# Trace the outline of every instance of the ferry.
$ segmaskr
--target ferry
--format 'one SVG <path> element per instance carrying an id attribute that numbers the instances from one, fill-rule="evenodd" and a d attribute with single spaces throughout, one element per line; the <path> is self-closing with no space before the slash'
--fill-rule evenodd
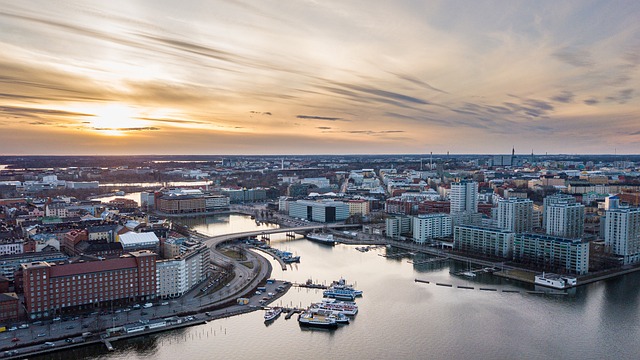
<path id="1" fill-rule="evenodd" d="M 315 303 L 311 304 L 311 309 L 320 309 L 334 311 L 342 313 L 351 316 L 355 316 L 358 312 L 358 307 L 355 303 L 351 302 L 335 301 L 335 299 L 323 299 L 323 301 L 319 303 Z"/>
<path id="2" fill-rule="evenodd" d="M 356 295 L 354 296 L 358 297 L 362 296 L 363 292 L 362 290 L 358 290 L 354 288 L 352 284 L 346 284 L 346 282 L 344 278 L 339 279 L 341 280 L 335 281 L 334 281 L 330 287 L 330 288 L 337 289 L 342 289 L 351 291 Z"/>
<path id="3" fill-rule="evenodd" d="M 339 324 L 349 324 L 349 318 L 343 313 L 338 311 L 334 311 L 317 308 L 312 308 L 308 310 L 312 313 L 332 318 Z"/>
<path id="4" fill-rule="evenodd" d="M 356 299 L 356 294 L 353 290 L 347 289 L 343 289 L 331 287 L 323 292 L 323 296 L 342 300 L 348 300 L 352 301 Z"/>
<path id="5" fill-rule="evenodd" d="M 540 285 L 557 289 L 565 289 L 571 287 L 577 286 L 577 279 L 573 277 L 567 277 L 561 276 L 557 274 L 545 273 L 541 275 L 536 275 L 534 283 L 537 285 Z"/>
<path id="6" fill-rule="evenodd" d="M 338 327 L 338 324 L 335 319 L 329 316 L 324 316 L 319 314 L 315 314 L 311 312 L 304 312 L 299 315 L 298 320 L 299 325 L 305 327 L 313 327 L 329 329 L 334 329 Z"/>
<path id="7" fill-rule="evenodd" d="M 334 234 L 313 233 L 311 234 L 307 234 L 306 237 L 308 239 L 317 242 L 329 245 L 335 245 L 335 241 L 333 235 Z"/>
<path id="8" fill-rule="evenodd" d="M 267 322 L 271 321 L 277 318 L 282 312 L 282 308 L 280 307 L 274 307 L 266 312 L 264 316 L 264 321 Z"/>

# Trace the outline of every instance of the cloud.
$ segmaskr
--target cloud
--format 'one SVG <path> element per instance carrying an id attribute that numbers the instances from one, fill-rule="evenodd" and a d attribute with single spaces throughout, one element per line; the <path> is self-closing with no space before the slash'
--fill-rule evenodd
<path id="1" fill-rule="evenodd" d="M 624 104 L 626 103 L 633 98 L 633 95 L 634 89 L 627 89 L 621 90 L 615 95 L 606 97 L 606 100 L 612 102 L 616 102 L 619 104 Z"/>
<path id="2" fill-rule="evenodd" d="M 84 113 L 68 111 L 52 109 L 36 108 L 32 108 L 9 106 L 0 106 L 0 114 L 19 117 L 24 117 L 39 118 L 43 116 L 70 117 L 90 117 L 94 115 Z"/>
<path id="3" fill-rule="evenodd" d="M 307 115 L 297 115 L 296 118 L 301 119 L 317 120 L 330 121 L 349 121 L 338 117 L 327 117 L 323 116 Z"/>
<path id="4" fill-rule="evenodd" d="M 595 98 L 590 98 L 585 100 L 584 99 L 584 104 L 589 105 L 595 105 L 599 103 L 599 102 L 600 101 Z"/>
<path id="5" fill-rule="evenodd" d="M 593 61 L 592 61 L 590 52 L 588 50 L 565 47 L 557 51 L 552 54 L 555 58 L 563 62 L 576 67 L 590 67 L 594 65 Z"/>
<path id="6" fill-rule="evenodd" d="M 563 91 L 563 92 L 557 95 L 551 97 L 552 102 L 553 101 L 565 103 L 572 103 L 575 96 L 572 92 L 568 91 Z"/>
<path id="7" fill-rule="evenodd" d="M 271 116 L 273 114 L 270 112 L 264 112 L 254 111 L 250 111 L 251 114 L 255 114 Z"/>
<path id="8" fill-rule="evenodd" d="M 146 131 L 156 131 L 161 130 L 160 128 L 156 127 L 132 127 L 130 128 L 91 128 L 91 130 L 102 131 L 111 131 L 126 132 L 133 131 L 131 132 Z"/>
<path id="9" fill-rule="evenodd" d="M 332 129 L 331 127 L 321 126 L 320 127 L 316 127 L 317 129 L 324 130 L 328 130 Z"/>

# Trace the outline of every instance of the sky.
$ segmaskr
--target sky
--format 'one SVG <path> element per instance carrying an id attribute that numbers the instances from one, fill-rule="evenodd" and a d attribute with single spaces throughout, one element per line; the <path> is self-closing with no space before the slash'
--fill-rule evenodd
<path id="1" fill-rule="evenodd" d="M 425 1 L 317 0 L 203 1 L 199 0 L 21 1 L 0 0 L 0 154 L 104 155 L 145 154 L 345 154 L 510 153 L 513 146 L 517 153 L 640 153 L 640 1 Z"/>

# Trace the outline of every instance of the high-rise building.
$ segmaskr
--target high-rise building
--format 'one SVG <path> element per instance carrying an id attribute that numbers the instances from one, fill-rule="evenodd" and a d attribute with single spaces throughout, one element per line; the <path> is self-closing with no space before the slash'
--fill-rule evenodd
<path id="1" fill-rule="evenodd" d="M 462 181 L 451 183 L 450 200 L 450 214 L 465 212 L 477 213 L 478 209 L 478 183 L 470 180 L 462 180 Z"/>
<path id="2" fill-rule="evenodd" d="M 531 231 L 533 222 L 533 201 L 528 199 L 516 198 L 510 198 L 508 199 L 503 199 L 498 201 L 497 214 L 497 224 L 499 228 L 513 232 L 517 234 Z"/>
<path id="3" fill-rule="evenodd" d="M 422 243 L 435 238 L 441 238 L 449 236 L 452 234 L 452 224 L 451 217 L 446 214 L 430 214 L 426 215 L 420 215 L 412 218 L 413 235 L 413 239 L 415 242 Z"/>
<path id="4" fill-rule="evenodd" d="M 567 194 L 562 193 L 558 193 L 553 195 L 547 196 L 543 199 L 543 214 L 542 225 L 546 227 L 547 221 L 547 216 L 548 212 L 547 209 L 550 205 L 559 203 L 574 204 L 576 203 L 576 199 L 572 196 Z"/>
<path id="5" fill-rule="evenodd" d="M 545 226 L 547 234 L 567 238 L 579 238 L 583 237 L 585 213 L 585 206 L 581 204 L 575 203 L 557 202 L 559 203 L 548 204 L 545 210 L 546 218 L 546 222 Z"/>
<path id="6" fill-rule="evenodd" d="M 605 229 L 605 244 L 611 253 L 622 257 L 623 264 L 634 264 L 640 262 L 640 208 L 612 208 L 606 212 Z"/>

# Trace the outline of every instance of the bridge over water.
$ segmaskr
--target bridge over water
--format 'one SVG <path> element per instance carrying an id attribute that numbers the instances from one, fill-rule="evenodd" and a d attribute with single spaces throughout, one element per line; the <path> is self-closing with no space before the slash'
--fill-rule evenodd
<path id="1" fill-rule="evenodd" d="M 244 238 L 280 233 L 297 232 L 310 232 L 315 230 L 330 229 L 348 229 L 359 228 L 363 225 L 355 224 L 321 224 L 317 225 L 308 225 L 296 227 L 285 227 L 274 229 L 268 229 L 240 232 L 220 235 L 208 237 L 204 237 L 200 234 L 202 241 L 212 248 L 215 248 L 221 244 L 231 241 Z"/>

